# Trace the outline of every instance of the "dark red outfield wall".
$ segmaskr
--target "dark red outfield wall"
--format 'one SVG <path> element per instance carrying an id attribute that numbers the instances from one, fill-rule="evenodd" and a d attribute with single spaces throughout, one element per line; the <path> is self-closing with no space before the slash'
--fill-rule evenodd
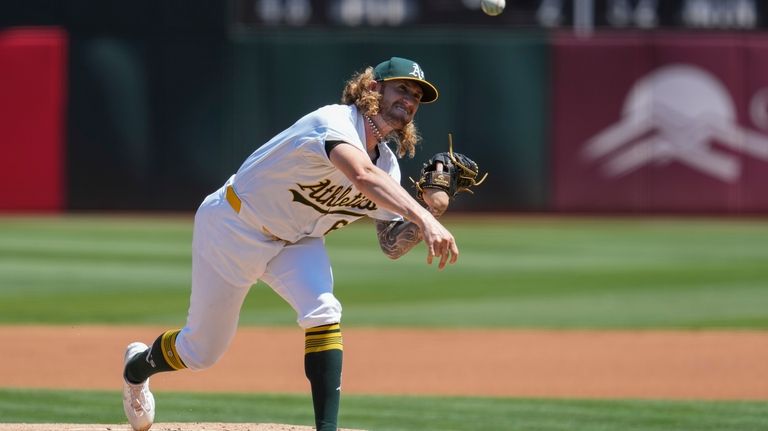
<path id="1" fill-rule="evenodd" d="M 746 213 L 768 211 L 768 36 L 740 34 L 657 33 L 611 34 L 585 39 L 560 34 L 553 39 L 552 172 L 553 181 L 552 208 L 559 211 L 684 212 Z"/>
<path id="2" fill-rule="evenodd" d="M 65 207 L 65 178 L 64 117 L 67 38 L 65 31 L 54 29 L 30 29 L 0 30 L 0 197 L 0 210 L 31 211 L 59 211 Z"/>

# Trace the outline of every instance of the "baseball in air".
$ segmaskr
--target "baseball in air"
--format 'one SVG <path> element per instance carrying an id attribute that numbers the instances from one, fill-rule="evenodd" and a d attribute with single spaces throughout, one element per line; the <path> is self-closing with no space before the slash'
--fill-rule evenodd
<path id="1" fill-rule="evenodd" d="M 502 13 L 505 7 L 505 0 L 481 0 L 480 6 L 484 13 L 490 16 L 494 16 L 498 15 Z"/>
<path id="2" fill-rule="evenodd" d="M 506 0 L 480 0 L 480 7 L 486 15 L 495 16 L 503 12 L 504 12 L 504 6 L 506 6 Z"/>

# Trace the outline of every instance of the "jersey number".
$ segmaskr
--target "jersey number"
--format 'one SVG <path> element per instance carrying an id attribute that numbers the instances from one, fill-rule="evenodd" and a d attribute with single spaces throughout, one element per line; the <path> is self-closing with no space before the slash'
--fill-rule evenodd
<path id="1" fill-rule="evenodd" d="M 348 224 L 349 224 L 349 222 L 345 220 L 339 220 L 323 234 L 325 235 L 329 234 L 329 233 L 342 227 Z"/>

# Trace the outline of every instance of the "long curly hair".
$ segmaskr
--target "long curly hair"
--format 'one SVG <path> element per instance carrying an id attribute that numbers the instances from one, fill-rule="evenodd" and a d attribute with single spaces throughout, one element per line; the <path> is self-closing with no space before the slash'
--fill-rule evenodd
<path id="1" fill-rule="evenodd" d="M 379 103 L 381 98 L 381 94 L 371 90 L 371 84 L 375 81 L 372 67 L 368 67 L 364 70 L 356 73 L 346 82 L 342 95 L 341 102 L 348 105 L 354 104 L 360 111 L 364 115 L 371 117 L 379 114 Z M 390 141 L 396 144 L 396 154 L 400 158 L 406 155 L 410 158 L 413 158 L 415 154 L 415 148 L 419 143 L 421 138 L 414 123 L 410 121 L 402 131 L 394 131 L 387 136 Z"/>

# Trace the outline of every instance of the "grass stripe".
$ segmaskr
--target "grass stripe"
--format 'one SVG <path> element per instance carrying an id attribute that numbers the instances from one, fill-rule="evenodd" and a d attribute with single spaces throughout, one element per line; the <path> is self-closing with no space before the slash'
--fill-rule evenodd
<path id="1" fill-rule="evenodd" d="M 618 430 L 627 431 L 756 431 L 768 428 L 768 403 L 760 402 L 597 400 L 579 400 L 440 397 L 393 397 L 344 395 L 339 424 L 344 427 L 386 431 L 461 430 L 580 431 Z M 308 396 L 301 395 L 166 393 L 155 393 L 158 406 L 156 421 L 161 422 L 268 422 L 312 425 L 311 402 Z M 0 389 L 0 421 L 7 422 L 48 423 L 53 422 L 76 423 L 124 423 L 120 394 L 115 392 L 59 391 Z"/>
<path id="2" fill-rule="evenodd" d="M 347 325 L 517 327 L 633 328 L 768 328 L 768 223 L 756 219 L 620 219 L 535 218 L 447 219 L 445 223 L 455 234 L 462 249 L 459 263 L 443 271 L 427 266 L 423 244 L 397 261 L 390 261 L 380 252 L 372 224 L 365 220 L 327 236 L 327 243 L 336 281 L 335 292 L 344 305 Z M 0 217 L 0 323 L 94 323 L 159 324 L 183 322 L 186 312 L 190 279 L 191 218 L 71 217 L 44 218 Z M 240 320 L 245 324 L 294 325 L 295 317 L 289 307 L 267 287 L 260 284 L 248 297 Z"/>

